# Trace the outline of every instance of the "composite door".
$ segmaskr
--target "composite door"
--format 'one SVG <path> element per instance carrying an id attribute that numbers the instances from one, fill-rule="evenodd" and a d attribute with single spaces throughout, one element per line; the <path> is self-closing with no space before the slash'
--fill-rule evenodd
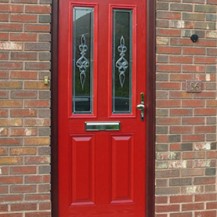
<path id="1" fill-rule="evenodd" d="M 73 0 L 59 0 L 59 10 L 58 85 L 58 168 L 58 189 L 59 217 L 145 217 L 146 209 L 146 169 L 145 165 L 146 147 L 146 111 L 144 107 L 146 96 L 146 0 L 91 0 L 87 1 Z"/>

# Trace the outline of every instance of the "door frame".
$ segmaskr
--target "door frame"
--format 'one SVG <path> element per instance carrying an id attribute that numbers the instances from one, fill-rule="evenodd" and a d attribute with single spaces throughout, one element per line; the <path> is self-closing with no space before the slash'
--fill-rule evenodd
<path id="1" fill-rule="evenodd" d="M 154 217 L 155 211 L 155 140 L 156 136 L 155 131 L 155 104 L 156 98 L 155 94 L 156 88 L 155 89 L 156 73 L 156 63 L 155 59 L 156 55 L 156 28 L 155 19 L 156 21 L 155 13 L 156 5 L 155 1 L 151 0 L 147 0 L 147 65 L 147 69 L 146 67 L 147 75 L 147 82 L 146 87 L 147 91 L 146 106 L 147 119 L 147 123 L 146 142 L 148 144 L 146 148 L 146 163 L 147 171 L 152 171 L 151 173 L 147 173 L 146 176 L 147 180 L 146 195 L 148 199 L 146 206 L 147 207 L 146 214 L 147 217 Z M 62 0 L 52 0 L 52 8 L 51 39 L 51 207 L 52 217 L 59 217 L 58 214 L 58 21 L 59 15 L 58 17 L 59 2 Z"/>

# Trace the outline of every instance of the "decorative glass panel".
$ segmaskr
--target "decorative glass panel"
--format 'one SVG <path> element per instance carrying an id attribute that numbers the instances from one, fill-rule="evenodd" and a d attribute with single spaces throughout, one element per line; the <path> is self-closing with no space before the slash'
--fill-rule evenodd
<path id="1" fill-rule="evenodd" d="M 112 97 L 113 95 L 113 110 L 112 108 L 113 113 L 131 113 L 132 101 L 132 10 L 128 10 L 114 9 L 113 12 L 113 70 L 113 80 L 112 84 L 113 90 Z"/>
<path id="2" fill-rule="evenodd" d="M 74 7 L 73 10 L 73 91 L 73 96 L 72 100 L 73 108 L 73 114 L 84 114 L 92 112 L 93 96 L 92 92 L 93 82 L 93 63 L 92 65 L 93 59 L 93 17 L 94 9 L 86 7 Z"/>

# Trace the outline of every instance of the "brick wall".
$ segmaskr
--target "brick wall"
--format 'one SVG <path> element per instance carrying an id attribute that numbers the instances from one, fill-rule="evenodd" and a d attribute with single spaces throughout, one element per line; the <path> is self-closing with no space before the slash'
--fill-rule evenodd
<path id="1" fill-rule="evenodd" d="M 157 77 L 156 86 L 157 90 L 156 131 L 156 217 L 217 217 L 216 162 L 217 155 L 216 134 L 216 110 L 217 104 L 216 97 L 216 77 L 217 33 L 216 29 L 217 13 L 217 0 L 156 0 L 157 50 Z M 0 0 L 0 7 L 0 143 L 0 217 L 50 217 L 50 86 L 43 83 L 44 76 L 50 76 L 50 24 L 51 0 Z M 186 80 L 202 81 L 202 93 L 190 93 L 186 91 Z M 199 41 L 194 43 L 190 40 L 190 36 L 195 33 L 199 35 Z"/>
<path id="2" fill-rule="evenodd" d="M 44 217 L 50 216 L 50 137 L 50 108 L 50 89 L 49 85 L 44 85 L 43 80 L 45 75 L 50 75 L 50 15 L 51 9 L 50 4 L 50 0 L 0 0 L 0 99 L 0 199 L 0 217 L 33 217 L 37 216 Z"/>
<path id="3" fill-rule="evenodd" d="M 216 23 L 217 19 L 217 0 L 157 0 L 156 24 L 157 28 L 157 79 L 156 86 L 157 90 L 156 129 L 156 207 L 156 217 L 217 217 L 216 160 L 217 156 L 216 145 L 216 116 L 217 112 L 216 87 L 217 39 Z M 186 91 L 186 81 L 193 81 L 202 81 L 202 92 L 198 93 L 190 93 Z M 198 42 L 194 43 L 190 40 L 190 36 L 196 33 L 199 37 Z"/>

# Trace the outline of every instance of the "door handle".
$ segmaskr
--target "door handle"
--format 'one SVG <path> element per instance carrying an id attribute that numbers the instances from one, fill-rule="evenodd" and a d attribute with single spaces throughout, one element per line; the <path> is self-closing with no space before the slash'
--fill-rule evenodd
<path id="1" fill-rule="evenodd" d="M 137 109 L 140 110 L 140 117 L 143 122 L 144 118 L 144 112 L 145 108 L 144 101 L 144 93 L 142 93 L 144 92 L 140 93 L 141 100 L 140 104 L 137 105 Z"/>

